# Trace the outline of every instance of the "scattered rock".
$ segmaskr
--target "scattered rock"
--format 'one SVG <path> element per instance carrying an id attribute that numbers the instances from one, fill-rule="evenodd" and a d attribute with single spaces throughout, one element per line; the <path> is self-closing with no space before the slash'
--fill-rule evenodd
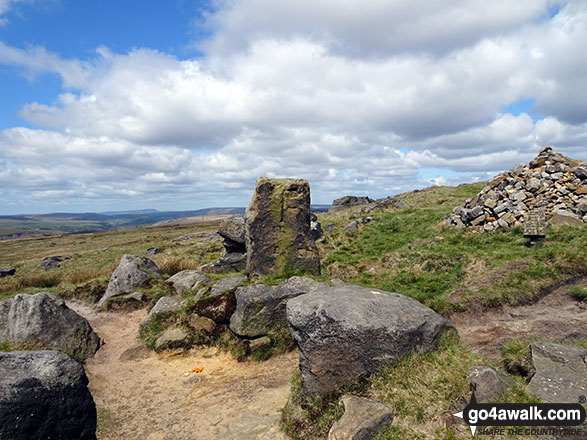
<path id="1" fill-rule="evenodd" d="M 475 395 L 478 402 L 485 403 L 489 403 L 496 402 L 502 393 L 515 386 L 516 382 L 504 373 L 496 368 L 489 366 L 474 366 L 469 372 L 467 378 L 470 384 L 474 385 L 476 388 Z"/>
<path id="2" fill-rule="evenodd" d="M 333 223 L 329 224 L 323 229 L 328 233 L 331 233 L 335 228 L 335 224 Z"/>
<path id="3" fill-rule="evenodd" d="M 175 328 L 171 328 L 166 330 L 156 341 L 154 347 L 156 351 L 162 351 L 160 350 L 179 348 L 184 348 L 188 342 L 189 339 L 187 333 L 180 329 Z"/>
<path id="4" fill-rule="evenodd" d="M 399 198 L 397 197 L 389 196 L 387 197 L 375 200 L 375 205 L 371 208 L 372 210 L 379 209 L 384 209 L 390 207 L 398 209 L 402 209 L 403 208 L 403 204 Z"/>
<path id="5" fill-rule="evenodd" d="M 171 284 L 177 293 L 180 294 L 186 291 L 199 289 L 207 285 L 211 282 L 210 278 L 196 270 L 184 270 L 177 273 L 166 280 L 166 283 Z"/>
<path id="6" fill-rule="evenodd" d="M 234 275 L 228 277 L 222 278 L 212 285 L 210 290 L 209 297 L 217 297 L 235 290 L 238 287 L 246 281 L 246 277 L 243 275 Z"/>
<path id="7" fill-rule="evenodd" d="M 394 416 L 392 411 L 385 405 L 377 401 L 371 399 L 349 395 L 343 395 L 338 403 L 343 407 L 345 411 L 343 415 L 331 428 L 328 435 L 328 440 L 371 440 L 380 431 L 392 423 Z"/>
<path id="8" fill-rule="evenodd" d="M 409 352 L 427 352 L 435 349 L 437 341 L 443 331 L 453 328 L 447 320 L 414 299 L 399 294 L 355 286 L 347 286 L 318 289 L 289 300 L 286 307 L 288 323 L 294 339 L 300 350 L 300 367 L 303 394 L 307 396 L 324 395 L 344 385 L 352 383 L 360 377 L 374 372 L 384 366 L 392 364 Z"/>
<path id="9" fill-rule="evenodd" d="M 65 257 L 59 256 L 51 256 L 53 257 L 49 257 L 43 258 L 43 259 L 40 264 L 42 269 L 46 271 L 58 268 L 61 267 L 59 263 L 63 261 Z"/>
<path id="10" fill-rule="evenodd" d="M 260 348 L 265 345 L 271 344 L 271 339 L 267 336 L 262 336 L 262 337 L 254 339 L 248 341 L 249 349 L 252 352 Z"/>
<path id="11" fill-rule="evenodd" d="M 331 206 L 328 211 L 330 213 L 339 211 L 347 208 L 356 206 L 365 205 L 376 201 L 369 197 L 365 196 L 356 197 L 358 196 L 344 196 L 333 201 Z"/>
<path id="12" fill-rule="evenodd" d="M 18 294 L 13 298 L 0 302 L 0 342 L 9 342 L 15 344 L 38 344 L 44 348 L 60 350 L 75 358 L 84 359 L 94 354 L 100 346 L 100 339 L 94 332 L 87 320 L 69 308 L 63 300 L 46 291 L 35 294 Z"/>
<path id="13" fill-rule="evenodd" d="M 215 322 L 211 319 L 195 314 L 190 316 L 189 326 L 195 330 L 199 331 L 203 331 L 208 333 L 212 333 L 216 326 Z"/>
<path id="14" fill-rule="evenodd" d="M 106 291 L 104 295 L 98 303 L 97 308 L 103 308 L 105 303 L 109 298 L 131 292 L 135 289 L 145 285 L 155 278 L 162 278 L 159 270 L 153 261 L 145 257 L 141 257 L 125 254 L 122 258 L 117 268 L 113 273 L 111 277 Z"/>
<path id="15" fill-rule="evenodd" d="M 162 252 L 162 249 L 157 247 L 151 247 L 153 248 L 148 248 L 145 254 L 145 257 L 149 257 L 153 256 Z"/>
<path id="16" fill-rule="evenodd" d="M 543 342 L 536 342 L 531 345 L 532 362 L 536 371 L 528 386 L 529 390 L 543 401 L 547 403 L 577 403 L 580 395 L 587 396 L 587 349 L 572 346 Z"/>
<path id="17" fill-rule="evenodd" d="M 315 274 L 320 274 L 320 262 L 317 247 L 310 234 L 310 188 L 307 180 L 297 179 L 271 179 L 260 177 L 257 181 L 255 191 L 246 211 L 246 237 L 247 259 L 246 269 L 251 274 L 280 273 L 289 270 L 307 270 Z"/>
<path id="18" fill-rule="evenodd" d="M 0 354 L 0 415 L 0 439 L 96 439 L 95 433 L 97 420 L 95 403 L 87 387 L 88 381 L 82 366 L 65 354 L 55 351 L 14 351 Z"/>
<path id="19" fill-rule="evenodd" d="M 7 276 L 11 276 L 14 275 L 16 270 L 13 268 L 0 268 L 0 278 Z"/>
<path id="20" fill-rule="evenodd" d="M 358 223 L 357 221 L 353 221 L 345 226 L 343 229 L 343 233 L 345 234 L 349 232 L 357 229 Z"/>
<path id="21" fill-rule="evenodd" d="M 185 236 L 181 236 L 176 239 L 169 240 L 172 242 L 180 242 L 195 239 L 199 239 L 203 241 L 201 242 L 207 242 L 215 240 L 215 239 L 219 238 L 219 234 L 215 233 L 203 233 L 199 234 L 194 234 Z"/>
<path id="22" fill-rule="evenodd" d="M 142 302 L 146 300 L 146 296 L 144 293 L 140 292 L 135 292 L 122 297 L 126 300 L 130 300 L 133 301 Z"/>
<path id="23" fill-rule="evenodd" d="M 525 220 L 525 213 L 539 208 L 544 210 L 547 222 L 551 224 L 570 223 L 583 225 L 587 220 L 581 209 L 581 195 L 587 192 L 587 180 L 583 177 L 586 169 L 584 162 L 571 159 L 553 151 L 549 146 L 540 151 L 539 155 L 528 164 L 520 164 L 492 179 L 480 193 L 466 201 L 464 205 L 455 208 L 452 214 L 446 218 L 446 225 L 454 227 L 473 227 L 480 231 L 492 231 L 496 229 L 522 225 Z"/>
<path id="24" fill-rule="evenodd" d="M 236 309 L 230 320 L 230 329 L 239 336 L 252 337 L 264 335 L 277 325 L 287 325 L 285 309 L 287 300 L 309 292 L 314 289 L 328 286 L 309 278 L 296 276 L 275 286 L 269 286 L 262 284 L 240 287 L 236 292 Z"/>
<path id="25" fill-rule="evenodd" d="M 181 307 L 179 302 L 176 298 L 165 296 L 160 298 L 153 308 L 149 312 L 141 324 L 142 326 L 146 325 L 155 314 L 163 313 L 165 314 L 174 312 L 179 311 Z"/>
<path id="26" fill-rule="evenodd" d="M 246 267 L 246 253 L 239 253 L 233 252 L 226 254 L 222 257 L 215 261 L 202 266 L 200 266 L 199 270 L 206 273 L 213 273 L 222 274 L 232 272 L 238 272 L 243 271 Z"/>

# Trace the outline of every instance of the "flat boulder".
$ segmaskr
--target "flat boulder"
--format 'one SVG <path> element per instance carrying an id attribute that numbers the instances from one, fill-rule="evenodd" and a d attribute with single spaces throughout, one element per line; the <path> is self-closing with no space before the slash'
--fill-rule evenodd
<path id="1" fill-rule="evenodd" d="M 355 286 L 346 286 L 318 289 L 289 300 L 286 307 L 287 320 L 294 339 L 299 349 L 302 390 L 305 396 L 323 396 L 397 361 L 406 354 L 412 352 L 428 352 L 435 349 L 439 338 L 444 331 L 455 328 L 447 320 L 414 299 L 395 293 Z"/>
<path id="2" fill-rule="evenodd" d="M 38 345 L 44 348 L 62 351 L 78 359 L 85 359 L 93 355 L 100 346 L 100 339 L 93 330 L 87 320 L 68 307 L 63 300 L 46 291 L 35 294 L 18 294 L 13 298 L 0 302 L 0 342 L 8 342 L 16 345 L 23 344 L 29 344 Z"/>
<path id="3" fill-rule="evenodd" d="M 474 386 L 477 402 L 486 403 L 496 402 L 500 395 L 516 385 L 515 381 L 503 372 L 494 367 L 488 366 L 474 366 L 469 372 L 467 378 L 470 384 Z"/>
<path id="4" fill-rule="evenodd" d="M 88 381 L 82 365 L 68 356 L 57 351 L 14 351 L 0 354 L 0 438 L 16 440 L 43 439 L 97 439 L 95 434 L 97 419 L 95 403 L 87 387 Z"/>
<path id="5" fill-rule="evenodd" d="M 580 396 L 587 396 L 587 349 L 578 347 L 546 342 L 536 342 L 531 345 L 532 362 L 536 371 L 528 386 L 530 391 L 544 402 L 549 403 L 575 403 L 579 401 Z"/>
<path id="6" fill-rule="evenodd" d="M 134 290 L 145 285 L 155 278 L 162 278 L 158 268 L 154 262 L 148 258 L 144 257 L 125 254 L 120 261 L 119 265 L 113 273 L 111 277 L 105 293 L 98 303 L 97 308 L 103 308 L 107 300 L 112 297 L 132 292 Z"/>
<path id="7" fill-rule="evenodd" d="M 203 287 L 211 282 L 210 278 L 200 272 L 196 270 L 184 270 L 177 273 L 166 280 L 166 283 L 171 284 L 175 290 L 179 294 L 191 290 L 199 289 Z"/>
<path id="8" fill-rule="evenodd" d="M 391 424 L 393 420 L 394 415 L 390 408 L 379 402 L 371 399 L 349 395 L 343 395 L 338 403 L 344 408 L 344 414 L 331 428 L 328 435 L 328 440 L 370 440 L 374 438 L 377 433 Z"/>
<path id="9" fill-rule="evenodd" d="M 269 286 L 262 284 L 241 287 L 236 290 L 236 309 L 230 320 L 230 329 L 239 336 L 252 337 L 266 335 L 274 326 L 287 325 L 286 312 L 286 303 L 290 299 L 309 292 L 313 289 L 324 287 L 328 285 L 306 277 L 295 276 L 275 286 Z"/>
<path id="10" fill-rule="evenodd" d="M 258 177 L 255 191 L 246 211 L 245 217 L 246 225 L 246 243 L 247 255 L 246 270 L 251 274 L 257 274 L 280 273 L 288 271 L 304 270 L 314 274 L 320 274 L 320 262 L 317 248 L 310 232 L 311 215 L 310 210 L 310 187 L 308 181 L 301 179 L 273 179 Z"/>

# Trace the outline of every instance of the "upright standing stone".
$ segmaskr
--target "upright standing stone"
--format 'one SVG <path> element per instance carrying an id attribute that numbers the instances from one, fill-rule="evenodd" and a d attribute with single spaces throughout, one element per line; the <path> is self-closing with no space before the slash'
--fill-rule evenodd
<path id="1" fill-rule="evenodd" d="M 315 243 L 310 234 L 310 190 L 309 183 L 302 179 L 273 179 L 258 177 L 255 192 L 246 210 L 246 227 L 247 271 L 252 274 L 259 274 L 276 273 L 295 270 L 307 270 L 312 273 L 319 274 L 320 270 L 320 263 L 317 249 Z"/>

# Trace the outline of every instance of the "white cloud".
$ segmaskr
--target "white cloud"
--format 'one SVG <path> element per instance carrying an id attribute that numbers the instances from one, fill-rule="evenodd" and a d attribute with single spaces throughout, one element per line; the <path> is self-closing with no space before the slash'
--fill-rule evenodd
<path id="1" fill-rule="evenodd" d="M 585 159 L 587 134 L 586 82 L 587 58 L 579 56 L 581 43 L 587 40 L 587 5 L 571 1 L 553 18 L 547 16 L 551 1 L 487 2 L 483 1 L 431 2 L 377 1 L 368 6 L 349 1 L 298 2 L 278 3 L 265 0 L 218 1 L 216 12 L 206 19 L 213 36 L 204 45 L 205 57 L 185 60 L 152 49 L 137 49 L 121 55 L 100 47 L 91 61 L 66 59 L 41 47 L 14 48 L 0 42 L 0 63 L 22 67 L 30 76 L 54 72 L 62 77 L 64 90 L 54 105 L 28 103 L 20 115 L 38 129 L 13 128 L 0 132 L 0 161 L 7 164 L 0 176 L 5 191 L 63 191 L 66 198 L 130 197 L 172 205 L 171 197 L 185 209 L 206 204 L 246 203 L 257 175 L 310 178 L 315 201 L 326 202 L 347 192 L 380 196 L 429 184 L 454 183 L 455 179 L 503 169 L 531 158 L 547 143 L 572 156 Z M 537 121 L 525 113 L 515 116 L 503 112 L 507 105 L 520 99 L 535 99 L 535 110 L 545 116 Z M 459 172 L 458 176 L 418 178 L 419 167 L 444 168 Z"/>

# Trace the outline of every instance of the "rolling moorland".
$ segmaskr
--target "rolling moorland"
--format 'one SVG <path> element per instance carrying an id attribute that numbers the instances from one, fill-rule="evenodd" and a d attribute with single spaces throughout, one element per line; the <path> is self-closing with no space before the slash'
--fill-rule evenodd
<path id="1" fill-rule="evenodd" d="M 337 278 L 345 282 L 400 293 L 412 297 L 452 320 L 461 337 L 444 337 L 438 351 L 424 355 L 414 355 L 374 375 L 351 390 L 354 394 L 375 397 L 395 410 L 394 422 L 378 439 L 437 438 L 471 438 L 467 427 L 456 424 L 448 414 L 461 409 L 470 397 L 466 374 L 472 365 L 492 365 L 508 372 L 519 385 L 500 398 L 505 402 L 536 401 L 523 386 L 529 374 L 528 367 L 529 344 L 536 339 L 561 342 L 587 347 L 587 336 L 570 317 L 578 310 L 584 313 L 587 305 L 587 228 L 568 225 L 548 226 L 545 239 L 529 248 L 520 226 L 484 233 L 471 230 L 445 228 L 442 221 L 454 208 L 481 191 L 485 182 L 455 187 L 435 187 L 399 195 L 403 209 L 388 208 L 367 213 L 350 209 L 334 213 L 317 213 L 322 226 L 333 225 L 318 243 L 322 264 L 321 282 Z M 16 275 L 0 279 L 0 300 L 22 293 L 48 291 L 68 299 L 76 298 L 93 304 L 99 299 L 123 254 L 144 255 L 148 248 L 159 247 L 163 251 L 152 257 L 165 278 L 185 269 L 195 269 L 220 257 L 223 252 L 220 238 L 209 238 L 218 229 L 218 222 L 194 223 L 6 241 L 0 242 L 0 267 L 15 267 Z M 325 439 L 332 422 L 342 414 L 335 396 L 301 404 L 299 377 L 294 374 L 289 402 L 282 411 L 282 429 L 293 438 Z M 97 402 L 99 410 L 99 438 L 116 438 L 116 424 L 122 423 L 110 409 Z M 162 281 L 142 290 L 152 305 L 167 288 Z M 42 271 L 40 259 L 57 255 L 65 257 L 56 270 Z M 259 281 L 276 285 L 293 274 L 278 274 L 264 277 Z M 342 228 L 354 219 L 360 221 L 357 230 L 344 233 Z M 361 221 L 368 215 L 371 221 Z M 118 313 L 128 313 L 123 307 Z M 526 327 L 516 326 L 523 321 Z"/>

